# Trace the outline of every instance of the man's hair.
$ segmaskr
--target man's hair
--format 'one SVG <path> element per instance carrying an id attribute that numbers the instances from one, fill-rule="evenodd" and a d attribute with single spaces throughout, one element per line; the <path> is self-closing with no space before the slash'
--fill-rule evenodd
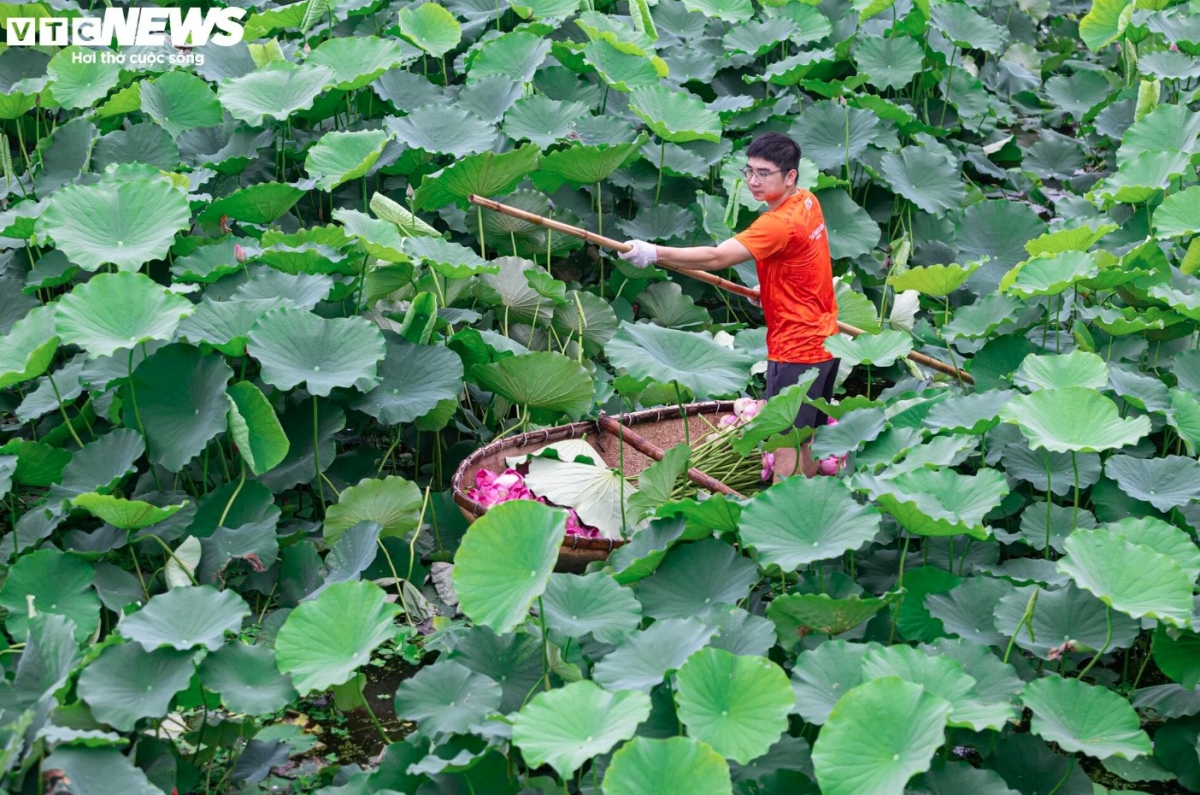
<path id="1" fill-rule="evenodd" d="M 769 132 L 758 137 L 750 144 L 746 151 L 746 157 L 753 157 L 767 160 L 773 164 L 785 174 L 790 170 L 798 170 L 801 153 L 799 145 L 791 138 L 778 132 Z"/>

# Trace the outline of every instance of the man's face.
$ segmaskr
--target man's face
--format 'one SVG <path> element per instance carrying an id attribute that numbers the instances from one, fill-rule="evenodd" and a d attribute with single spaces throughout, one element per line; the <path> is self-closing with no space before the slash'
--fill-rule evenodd
<path id="1" fill-rule="evenodd" d="M 751 195 L 757 200 L 770 203 L 782 197 L 794 182 L 795 172 L 790 170 L 784 171 L 769 161 L 755 157 L 747 158 L 747 166 L 751 171 L 746 181 Z M 764 174 L 768 176 L 759 176 Z"/>

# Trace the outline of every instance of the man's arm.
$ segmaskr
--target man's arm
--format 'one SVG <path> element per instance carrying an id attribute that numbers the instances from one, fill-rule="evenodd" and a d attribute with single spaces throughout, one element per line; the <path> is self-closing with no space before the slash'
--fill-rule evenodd
<path id="1" fill-rule="evenodd" d="M 640 246 L 648 246 L 653 247 L 656 257 L 646 263 L 655 262 L 678 268 L 705 271 L 714 271 L 721 270 L 752 259 L 752 254 L 737 238 L 731 238 L 716 246 L 676 247 L 658 245 L 654 246 L 640 241 L 629 241 Z M 622 255 L 622 259 L 629 259 L 627 255 Z"/>

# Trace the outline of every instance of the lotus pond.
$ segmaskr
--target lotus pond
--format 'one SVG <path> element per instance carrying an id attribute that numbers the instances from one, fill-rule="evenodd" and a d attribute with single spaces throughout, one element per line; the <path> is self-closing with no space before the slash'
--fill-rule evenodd
<path id="1" fill-rule="evenodd" d="M 6 529 L 0 541 L 0 777 L 10 792 L 132 795 L 199 792 L 716 794 L 887 793 L 1030 795 L 1200 791 L 1200 502 L 1200 183 L 1200 3 L 1169 0 L 633 0 L 245 1 L 243 42 L 193 47 L 181 67 L 174 47 L 125 47 L 126 64 L 76 58 L 79 46 L 0 47 L 0 510 Z M 830 233 L 841 319 L 867 334 L 829 339 L 844 380 L 812 445 L 834 474 L 762 487 L 763 454 L 802 441 L 788 429 L 804 390 L 789 389 L 743 420 L 682 440 L 634 479 L 567 445 L 533 453 L 479 484 L 492 506 L 469 526 L 451 497 L 450 476 L 469 453 L 501 437 L 641 408 L 761 395 L 766 332 L 753 305 L 681 275 L 630 268 L 579 240 L 468 205 L 474 193 L 616 237 L 711 245 L 746 227 L 760 210 L 739 180 L 745 144 L 770 129 L 792 135 L 804 148 L 799 180 L 819 197 Z M 577 531 L 625 542 L 582 575 L 553 571 L 569 520 Z M 746 498 L 695 490 L 683 475 L 696 461 L 738 469 Z M 5 18 L 93 15 L 73 0 L 2 6 Z M 968 371 L 973 383 L 930 372 L 904 358 L 914 350 Z M 756 285 L 753 265 L 723 275 Z"/>

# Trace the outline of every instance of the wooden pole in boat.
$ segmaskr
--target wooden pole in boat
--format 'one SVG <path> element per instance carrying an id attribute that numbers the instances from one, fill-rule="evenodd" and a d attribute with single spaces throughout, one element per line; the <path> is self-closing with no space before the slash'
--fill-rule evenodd
<path id="1" fill-rule="evenodd" d="M 546 228 L 566 234 L 624 253 L 632 248 L 626 243 L 594 233 L 580 227 L 567 224 L 476 195 L 472 194 L 467 197 L 470 203 Z M 655 263 L 661 267 L 696 279 L 732 293 L 757 300 L 759 296 L 758 290 L 717 276 L 709 272 L 670 266 L 662 263 Z M 970 374 L 921 353 L 910 351 L 906 357 L 918 364 L 957 378 L 966 383 L 975 384 Z M 849 336 L 856 337 L 866 332 L 851 325 L 838 321 L 839 330 Z"/>

